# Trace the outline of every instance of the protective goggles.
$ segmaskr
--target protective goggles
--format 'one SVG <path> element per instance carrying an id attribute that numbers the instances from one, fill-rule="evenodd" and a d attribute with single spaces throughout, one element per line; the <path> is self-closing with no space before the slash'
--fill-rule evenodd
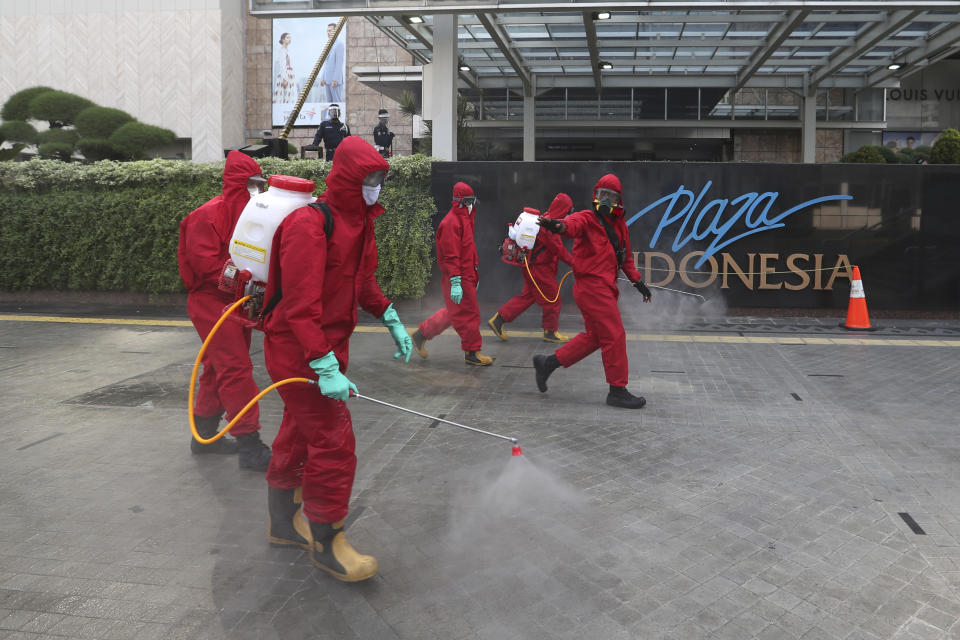
<path id="1" fill-rule="evenodd" d="M 475 206 L 479 199 L 475 196 L 463 196 L 462 198 L 456 199 L 463 207 L 468 207 Z"/>
<path id="2" fill-rule="evenodd" d="M 387 172 L 382 170 L 380 171 L 373 172 L 364 177 L 363 182 L 362 181 L 363 186 L 374 186 L 383 185 Z"/>
<path id="3" fill-rule="evenodd" d="M 338 118 L 340 114 L 340 109 L 337 107 L 330 107 L 328 111 L 328 116 L 331 118 Z"/>
<path id="4" fill-rule="evenodd" d="M 595 198 L 596 202 L 601 202 L 605 199 L 609 200 L 614 205 L 618 204 L 621 199 L 621 195 L 617 192 L 611 189 L 604 188 L 596 189 Z"/>

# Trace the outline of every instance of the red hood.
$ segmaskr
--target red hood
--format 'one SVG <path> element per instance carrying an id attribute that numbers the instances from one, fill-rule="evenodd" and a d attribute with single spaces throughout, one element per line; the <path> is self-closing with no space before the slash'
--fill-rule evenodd
<path id="1" fill-rule="evenodd" d="M 333 162 L 333 166 L 325 181 L 329 189 L 320 197 L 342 213 L 348 213 L 361 209 L 366 213 L 375 217 L 381 214 L 384 209 L 379 203 L 368 206 L 362 201 L 362 180 L 372 172 L 389 170 L 389 164 L 370 143 L 357 136 L 347 136 L 337 147 Z"/>
<path id="2" fill-rule="evenodd" d="M 571 212 L 573 205 L 572 199 L 566 193 L 558 193 L 544 215 L 546 218 L 561 219 Z"/>
<path id="3" fill-rule="evenodd" d="M 228 237 L 231 233 L 239 217 L 250 198 L 247 188 L 247 183 L 250 177 L 261 173 L 261 169 L 258 163 L 251 157 L 237 150 L 233 150 L 228 153 L 223 172 L 223 186 L 222 191 L 224 219 L 221 221 L 230 227 L 223 230 Z"/>
<path id="4" fill-rule="evenodd" d="M 475 195 L 473 189 L 467 184 L 463 182 L 458 182 L 454 185 L 453 192 L 453 197 L 458 198 Z M 452 210 L 461 215 L 470 215 L 466 207 L 462 206 L 458 201 L 454 200 L 451 202 Z M 476 213 L 477 207 L 475 204 L 473 208 L 473 213 Z"/>
<path id="5" fill-rule="evenodd" d="M 593 192 L 596 193 L 597 189 L 604 188 L 611 189 L 622 195 L 622 187 L 620 179 L 615 174 L 606 174 L 599 179 L 594 188 Z"/>

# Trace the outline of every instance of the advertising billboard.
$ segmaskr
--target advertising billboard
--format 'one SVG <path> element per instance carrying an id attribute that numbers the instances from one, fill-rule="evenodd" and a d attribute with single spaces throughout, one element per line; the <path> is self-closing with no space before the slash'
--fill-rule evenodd
<path id="1" fill-rule="evenodd" d="M 272 91 L 272 126 L 284 126 L 289 118 L 313 68 L 340 18 L 336 17 L 319 17 L 315 18 L 285 18 L 273 20 Z M 338 104 L 342 113 L 346 113 L 346 26 L 344 26 L 332 47 L 293 125 L 316 127 L 326 118 L 327 110 L 331 104 Z"/>
<path id="2" fill-rule="evenodd" d="M 878 309 L 956 309 L 960 299 L 960 218 L 957 214 L 954 193 L 960 171 L 955 165 L 783 164 L 628 162 L 437 162 L 433 164 L 432 191 L 441 214 L 448 210 L 452 185 L 459 180 L 471 184 L 479 199 L 475 223 L 481 275 L 478 296 L 481 302 L 497 301 L 521 278 L 517 267 L 503 264 L 497 249 L 523 206 L 545 210 L 558 191 L 571 196 L 577 210 L 590 208 L 592 187 L 604 173 L 616 173 L 623 183 L 623 202 L 635 264 L 650 284 L 719 298 L 734 307 L 845 308 L 848 302 L 853 264 L 860 267 L 872 306 Z"/>

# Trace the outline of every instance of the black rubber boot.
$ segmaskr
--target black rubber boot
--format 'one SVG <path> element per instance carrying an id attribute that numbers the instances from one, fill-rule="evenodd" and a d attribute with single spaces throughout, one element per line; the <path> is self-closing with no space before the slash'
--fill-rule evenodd
<path id="1" fill-rule="evenodd" d="M 503 329 L 505 322 L 498 312 L 488 320 L 488 324 L 496 336 L 503 341 L 507 341 L 509 337 Z"/>
<path id="2" fill-rule="evenodd" d="M 238 464 L 241 469 L 248 469 L 263 472 L 267 470 L 272 454 L 271 449 L 261 441 L 259 431 L 253 433 L 241 435 L 237 437 L 238 450 Z"/>
<path id="3" fill-rule="evenodd" d="M 553 343 L 564 343 L 570 340 L 568 336 L 557 331 L 545 330 L 543 332 L 543 341 Z"/>
<path id="4" fill-rule="evenodd" d="M 238 450 L 237 442 L 233 439 L 225 436 L 212 443 L 208 444 L 202 444 L 192 437 L 190 445 L 192 453 L 196 455 L 211 454 L 236 454 Z M 217 433 L 222 414 L 215 415 L 217 416 L 204 417 L 194 416 L 194 421 L 198 434 L 203 438 L 209 438 L 213 436 Z"/>
<path id="5" fill-rule="evenodd" d="M 419 328 L 412 334 L 412 342 L 415 350 L 420 357 L 424 358 L 428 358 L 428 353 L 425 348 L 425 344 L 427 340 L 422 333 Z"/>
<path id="6" fill-rule="evenodd" d="M 494 358 L 483 354 L 478 351 L 464 351 L 464 357 L 465 363 L 474 366 L 489 366 L 494 362 Z"/>
<path id="7" fill-rule="evenodd" d="M 312 540 L 304 538 L 296 529 L 294 525 L 294 518 L 303 516 L 297 516 L 302 501 L 300 489 L 279 489 L 268 486 L 268 511 L 269 515 L 268 530 L 268 540 L 271 545 L 286 546 L 298 546 L 306 550 L 310 549 Z"/>
<path id="8" fill-rule="evenodd" d="M 339 580 L 347 582 L 358 582 L 375 576 L 378 571 L 378 563 L 374 557 L 360 554 L 347 541 L 343 528 L 344 520 L 334 523 L 320 523 L 307 520 L 302 511 L 294 518 L 294 524 L 301 537 L 311 537 L 310 557 L 313 564 L 327 572 Z"/>
<path id="9" fill-rule="evenodd" d="M 533 356 L 533 362 L 536 373 L 536 383 L 540 392 L 547 392 L 547 380 L 554 370 L 558 368 L 560 364 L 554 353 L 548 356 L 538 355 Z"/>
<path id="10" fill-rule="evenodd" d="M 606 400 L 606 404 L 615 407 L 631 409 L 637 409 L 641 408 L 646 404 L 646 400 L 641 396 L 635 396 L 630 393 L 626 387 L 619 387 L 611 385 Z"/>

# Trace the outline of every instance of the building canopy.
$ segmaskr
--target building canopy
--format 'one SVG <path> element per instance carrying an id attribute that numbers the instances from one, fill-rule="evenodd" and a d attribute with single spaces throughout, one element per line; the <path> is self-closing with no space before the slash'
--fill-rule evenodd
<path id="1" fill-rule="evenodd" d="M 433 26 L 436 15 L 456 13 L 460 83 L 479 89 L 509 87 L 538 92 L 556 87 L 602 89 L 606 87 L 791 88 L 808 93 L 817 88 L 861 88 L 898 86 L 901 78 L 960 51 L 960 3 L 955 0 L 726 0 L 648 0 L 641 2 L 595 2 L 572 0 L 566 2 L 410 0 L 250 0 L 251 14 L 264 17 L 364 16 L 410 53 L 419 64 L 433 62 Z"/>

